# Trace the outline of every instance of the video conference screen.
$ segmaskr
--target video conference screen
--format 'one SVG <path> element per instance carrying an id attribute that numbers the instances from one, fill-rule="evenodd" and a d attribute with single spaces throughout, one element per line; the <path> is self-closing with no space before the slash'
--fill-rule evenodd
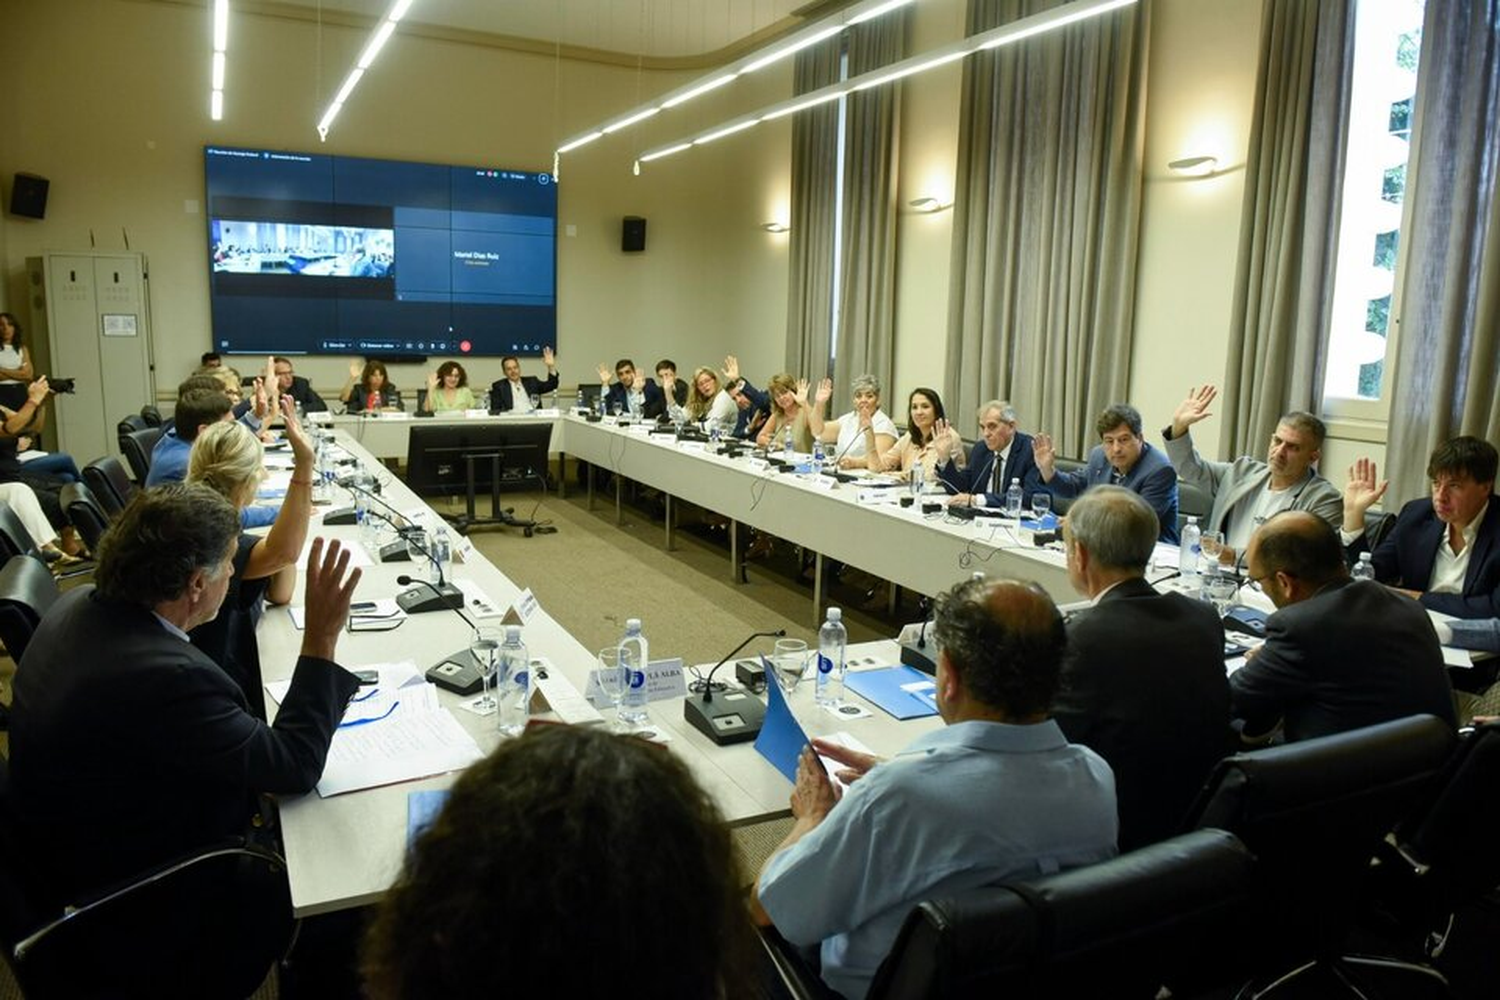
<path id="1" fill-rule="evenodd" d="M 556 344 L 556 189 L 550 174 L 210 146 L 205 148 L 211 306 L 215 349 L 224 353 L 496 356 L 508 354 L 535 355 Z"/>

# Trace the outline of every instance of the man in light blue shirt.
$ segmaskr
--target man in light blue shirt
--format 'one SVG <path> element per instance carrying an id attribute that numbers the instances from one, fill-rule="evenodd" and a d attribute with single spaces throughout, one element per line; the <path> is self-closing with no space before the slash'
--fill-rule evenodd
<path id="1" fill-rule="evenodd" d="M 847 765 L 837 776 L 852 783 L 842 798 L 811 751 L 804 752 L 791 800 L 795 826 L 762 868 L 757 887 L 757 919 L 771 923 L 794 945 L 821 945 L 821 973 L 828 986 L 852 1000 L 863 998 L 909 911 L 921 901 L 999 882 L 1023 880 L 1106 860 L 1116 854 L 1117 818 L 1113 775 L 1104 760 L 1088 748 L 1069 744 L 1047 713 L 1057 687 L 1066 640 L 1062 619 L 1050 599 L 1034 585 L 976 580 L 957 585 L 939 600 L 932 627 L 939 648 L 935 697 L 946 728 L 921 736 L 889 762 L 815 740 L 817 750 Z"/>

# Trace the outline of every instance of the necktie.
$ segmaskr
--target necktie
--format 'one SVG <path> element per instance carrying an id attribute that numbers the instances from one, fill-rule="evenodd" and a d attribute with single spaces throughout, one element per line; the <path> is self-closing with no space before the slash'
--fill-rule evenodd
<path id="1" fill-rule="evenodd" d="M 993 454 L 994 463 L 990 493 L 997 494 L 1003 493 L 1005 488 L 1005 483 L 1003 475 L 1003 460 L 1001 454 Z"/>

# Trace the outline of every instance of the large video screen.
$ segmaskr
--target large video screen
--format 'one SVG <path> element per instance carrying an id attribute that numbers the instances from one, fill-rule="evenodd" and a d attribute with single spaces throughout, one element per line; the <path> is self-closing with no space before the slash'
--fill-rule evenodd
<path id="1" fill-rule="evenodd" d="M 213 341 L 220 352 L 267 354 L 468 355 L 540 354 L 544 347 L 556 347 L 556 189 L 550 174 L 504 169 L 449 166 L 212 146 L 204 147 Z"/>

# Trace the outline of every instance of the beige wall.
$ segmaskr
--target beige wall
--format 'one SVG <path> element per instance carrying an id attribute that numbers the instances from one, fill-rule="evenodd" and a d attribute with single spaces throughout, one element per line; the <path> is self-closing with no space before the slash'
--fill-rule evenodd
<path id="1" fill-rule="evenodd" d="M 120 249 L 122 228 L 151 261 L 159 390 L 169 390 L 209 344 L 201 145 L 210 142 L 428 161 L 547 168 L 559 140 L 694 75 L 629 70 L 479 46 L 398 36 L 346 108 L 324 147 L 317 143 L 318 37 L 307 22 L 242 14 L 233 22 L 225 122 L 207 120 L 208 13 L 201 7 L 136 0 L 0 1 L 13 89 L 0 103 L 0 176 L 27 169 L 53 179 L 47 220 L 0 223 L 1 299 L 24 311 L 23 259 L 42 250 L 87 248 L 91 228 L 101 249 Z M 564 382 L 591 378 L 594 366 L 627 354 L 643 365 L 669 355 L 685 368 L 737 352 L 748 373 L 773 371 L 782 365 L 786 308 L 786 238 L 761 232 L 760 223 L 787 218 L 789 127 L 784 120 L 630 171 L 633 154 L 787 95 L 787 72 L 772 72 L 563 157 L 559 215 L 559 356 Z M 1149 71 L 1144 207 L 1131 396 L 1152 427 L 1160 427 L 1189 385 L 1223 379 L 1261 0 L 1155 0 Z M 952 212 L 921 215 L 904 210 L 898 222 L 896 363 L 891 408 L 915 385 L 942 385 Z M 904 83 L 898 204 L 929 195 L 952 200 L 961 70 L 954 65 Z M 956 37 L 962 27 L 963 0 L 928 0 L 914 10 L 913 51 Z M 366 36 L 331 26 L 323 31 L 322 93 L 335 87 Z M 1166 161 L 1200 151 L 1220 156 L 1221 173 L 1207 180 L 1183 181 L 1167 175 Z M 628 213 L 648 218 L 648 251 L 628 256 L 619 251 L 619 219 Z M 298 362 L 319 387 L 341 383 L 346 362 L 319 358 Z M 1216 454 L 1217 420 L 1198 436 Z M 398 370 L 397 383 L 414 385 L 418 373 Z"/>

